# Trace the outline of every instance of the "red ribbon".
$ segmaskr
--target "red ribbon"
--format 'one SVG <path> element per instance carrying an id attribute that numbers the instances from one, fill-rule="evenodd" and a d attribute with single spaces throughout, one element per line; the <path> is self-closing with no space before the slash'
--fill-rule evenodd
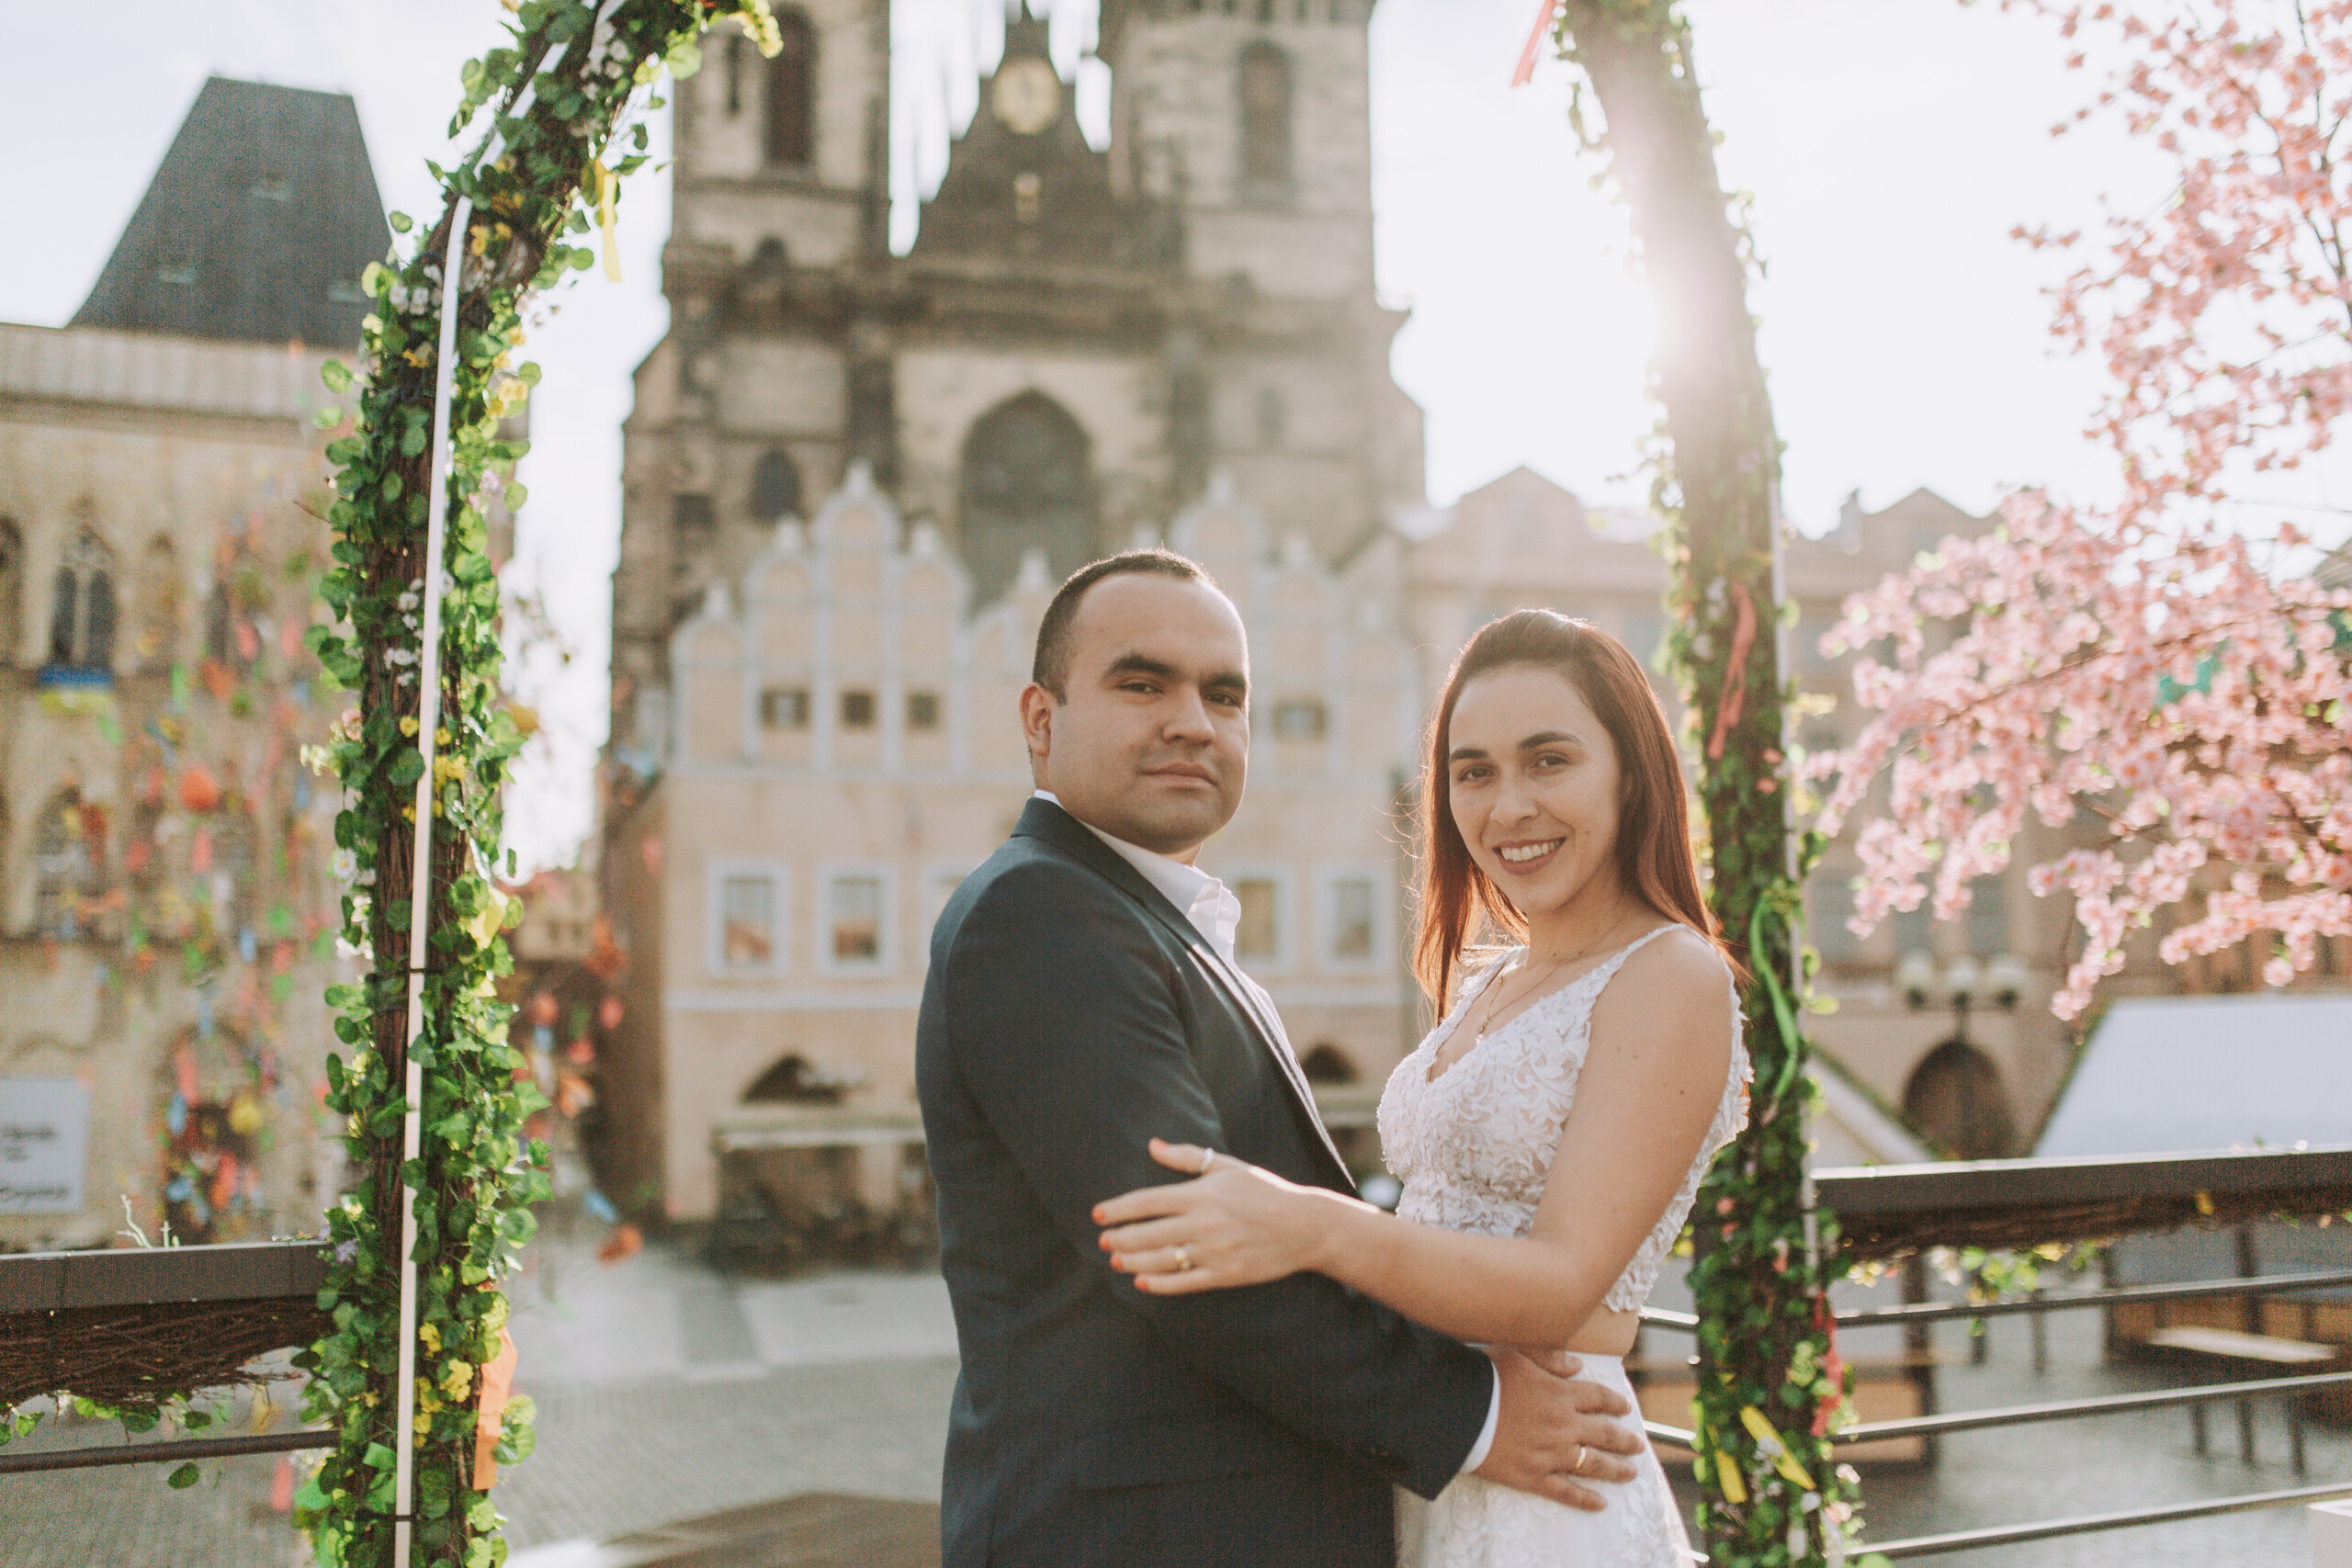
<path id="1" fill-rule="evenodd" d="M 1743 584 L 1735 581 L 1729 587 L 1735 602 L 1735 626 L 1727 661 L 1724 687 L 1707 749 L 1708 759 L 1713 761 L 1721 760 L 1729 732 L 1737 725 L 1743 710 L 1747 660 L 1757 632 L 1757 615 L 1752 599 Z"/>

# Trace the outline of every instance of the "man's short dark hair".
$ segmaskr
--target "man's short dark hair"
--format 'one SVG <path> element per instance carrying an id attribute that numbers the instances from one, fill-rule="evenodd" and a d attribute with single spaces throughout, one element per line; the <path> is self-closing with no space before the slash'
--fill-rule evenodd
<path id="1" fill-rule="evenodd" d="M 1158 575 L 1218 587 L 1208 572 L 1197 563 L 1176 552 L 1159 547 L 1126 551 L 1089 564 L 1073 572 L 1059 587 L 1046 610 L 1038 630 L 1033 662 L 1032 680 L 1059 701 L 1066 701 L 1072 649 L 1072 629 L 1084 593 L 1099 581 L 1121 574 Z"/>

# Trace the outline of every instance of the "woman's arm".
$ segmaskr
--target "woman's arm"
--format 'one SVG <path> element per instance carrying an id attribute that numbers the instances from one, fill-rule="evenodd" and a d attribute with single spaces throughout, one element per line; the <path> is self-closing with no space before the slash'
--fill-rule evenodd
<path id="1" fill-rule="evenodd" d="M 1719 958 L 1695 937 L 1667 936 L 1634 955 L 1596 1003 L 1590 1045 L 1536 1219 L 1526 1239 L 1466 1235 L 1402 1221 L 1349 1197 L 1292 1184 L 1223 1155 L 1197 1180 L 1137 1190 L 1095 1208 L 1114 1267 L 1136 1275 L 1139 1290 L 1170 1294 L 1256 1283 L 1302 1270 L 1324 1273 L 1454 1338 L 1503 1345 L 1564 1345 L 1597 1308 L 1673 1198 L 1710 1128 L 1729 1071 L 1733 1004 Z M 1199 1170 L 1204 1151 L 1154 1142 L 1153 1157 L 1178 1169 Z"/>

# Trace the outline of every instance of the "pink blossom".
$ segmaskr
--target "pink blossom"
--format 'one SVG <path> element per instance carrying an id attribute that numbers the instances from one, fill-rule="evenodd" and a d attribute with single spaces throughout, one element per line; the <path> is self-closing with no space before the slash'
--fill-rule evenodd
<path id="1" fill-rule="evenodd" d="M 1808 775 L 1837 780 L 1819 813 L 1826 831 L 1854 819 L 1865 879 L 1856 897 L 1856 930 L 1927 901 L 1945 919 L 1967 906 L 1971 880 L 2005 868 L 2029 814 L 2049 829 L 2088 820 L 2104 839 L 2029 869 L 2036 895 L 2068 897 L 2086 941 L 2052 1006 L 2064 1018 L 2087 1006 L 2098 979 L 2121 968 L 2127 933 L 2165 921 L 2159 956 L 2174 964 L 2271 933 L 2262 974 L 2276 986 L 2312 964 L 2318 937 L 2352 931 L 2352 595 L 2264 570 L 2229 504 L 2233 479 L 2297 465 L 2331 446 L 2352 397 L 2352 0 L 2146 0 L 2142 7 L 2009 0 L 2052 16 L 2070 39 L 2087 24 L 2113 28 L 2127 61 L 2099 101 L 2175 162 L 2177 197 L 2152 213 L 2112 217 L 2096 250 L 2078 234 L 2025 233 L 2029 243 L 2090 257 L 2058 290 L 2055 334 L 2107 366 L 2110 388 L 2087 433 L 2120 459 L 2122 500 L 2098 513 L 2019 492 L 1990 537 L 1948 540 L 1905 572 L 1850 598 L 1824 650 L 1891 649 L 1855 663 L 1855 695 L 1874 715 L 1847 750 L 1813 757 Z M 1882 774 L 1886 808 L 1864 812 Z M 1931 623 L 1956 634 L 1931 652 Z"/>

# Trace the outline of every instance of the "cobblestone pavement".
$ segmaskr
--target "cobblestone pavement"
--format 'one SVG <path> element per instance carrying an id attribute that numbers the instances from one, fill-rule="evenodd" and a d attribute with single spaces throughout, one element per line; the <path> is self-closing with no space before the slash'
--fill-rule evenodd
<path id="1" fill-rule="evenodd" d="M 935 1500 L 955 1352 L 944 1287 L 934 1275 L 841 1273 L 775 1281 L 729 1280 L 658 1248 L 608 1269 L 559 1238 L 535 1249 L 534 1272 L 515 1287 L 520 1388 L 539 1402 L 538 1450 L 499 1483 L 516 1568 L 618 1568 L 594 1542 L 813 1492 Z M 1881 1540 L 2297 1486 L 2278 1411 L 2260 1412 L 2256 1464 L 2239 1462 L 2233 1416 L 2217 1408 L 2210 1456 L 2192 1453 L 2185 1410 L 1951 1435 L 1935 1468 L 1865 1472 L 1870 1536 Z M 278 1461 L 258 1457 L 220 1462 L 190 1493 L 169 1492 L 156 1469 L 136 1467 L 0 1478 L 0 1568 L 269 1568 L 304 1561 L 269 1495 Z M 2189 1568 L 2308 1562 L 2302 1510 L 2289 1509 L 1912 1561 L 1976 1568 Z M 1996 1321 L 1987 1364 L 1969 1366 L 1961 1325 L 1939 1327 L 1944 1409 L 1986 1408 L 2161 1386 L 2162 1371 L 2098 1365 L 2097 1313 L 2051 1316 L 2051 1372 L 2035 1375 L 2022 1320 Z M 2352 1479 L 2352 1433 L 2314 1424 L 2310 1429 L 2310 1483 Z M 66 1424 L 36 1441 L 107 1441 L 113 1428 Z"/>

